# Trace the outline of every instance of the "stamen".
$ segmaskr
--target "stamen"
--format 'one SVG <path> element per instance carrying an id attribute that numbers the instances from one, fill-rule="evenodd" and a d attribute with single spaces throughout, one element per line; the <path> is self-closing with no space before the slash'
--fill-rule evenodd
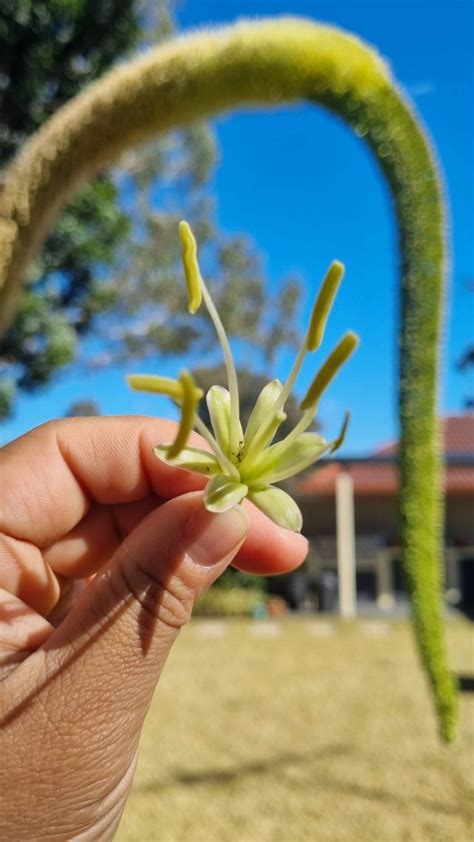
<path id="1" fill-rule="evenodd" d="M 276 400 L 271 411 L 275 414 L 283 409 L 299 373 L 307 353 L 316 350 L 321 344 L 327 319 L 345 270 L 343 264 L 338 261 L 333 261 L 325 277 L 314 305 L 310 322 L 304 341 L 298 353 L 280 394 Z M 268 422 L 264 424 L 249 448 L 248 454 L 252 453 L 263 446 L 264 441 L 268 442 L 268 433 L 274 418 L 270 418 Z M 303 417 L 297 426 L 298 434 L 306 429 L 314 416 L 314 411 L 310 418 Z"/>
<path id="2" fill-rule="evenodd" d="M 230 448 L 232 452 L 238 454 L 240 447 L 240 414 L 238 381 L 234 363 L 230 347 L 226 333 L 218 313 L 210 295 L 204 282 L 202 280 L 202 289 L 203 299 L 216 330 L 224 354 L 230 399 Z"/>
<path id="3" fill-rule="evenodd" d="M 307 353 L 306 343 L 304 343 L 299 350 L 289 374 L 283 386 L 283 388 L 275 404 L 275 411 L 283 408 L 289 396 L 293 386 L 300 371 L 302 364 Z"/>
<path id="4" fill-rule="evenodd" d="M 352 354 L 359 342 L 358 338 L 353 332 L 348 332 L 337 345 L 316 375 L 308 390 L 306 395 L 300 405 L 300 410 L 307 410 L 316 407 L 323 392 L 342 366 Z"/>
<path id="5" fill-rule="evenodd" d="M 232 452 L 236 454 L 240 451 L 240 417 L 239 396 L 237 376 L 231 351 L 227 336 L 221 320 L 200 272 L 197 257 L 197 248 L 196 241 L 190 227 L 187 222 L 181 221 L 179 231 L 184 248 L 183 259 L 190 298 L 189 309 L 193 314 L 203 299 L 215 328 L 224 354 L 230 397 L 230 447 Z M 195 285 L 199 283 L 199 303 L 194 308 L 194 302 L 198 301 Z"/>
<path id="6" fill-rule="evenodd" d="M 182 386 L 181 419 L 177 434 L 175 440 L 169 447 L 167 451 L 168 458 L 175 458 L 185 446 L 189 436 L 193 428 L 195 413 L 198 402 L 196 395 L 196 388 L 192 376 L 186 371 L 181 371 L 179 382 Z"/>
<path id="7" fill-rule="evenodd" d="M 293 429 L 284 440 L 285 442 L 290 443 L 292 440 L 297 438 L 301 433 L 305 432 L 310 425 L 314 418 L 315 414 L 315 409 L 316 408 L 312 407 L 305 411 L 300 419 L 296 425 Z"/>
<path id="8" fill-rule="evenodd" d="M 199 308 L 202 300 L 200 271 L 197 259 L 197 244 L 193 233 L 188 223 L 184 220 L 179 223 L 179 234 L 182 245 L 182 258 L 188 290 L 188 311 L 193 315 Z"/>
<path id="9" fill-rule="evenodd" d="M 345 270 L 344 265 L 338 261 L 333 261 L 327 272 L 314 305 L 310 322 L 306 338 L 306 349 L 311 352 L 320 347 L 322 341 L 327 320 Z"/>

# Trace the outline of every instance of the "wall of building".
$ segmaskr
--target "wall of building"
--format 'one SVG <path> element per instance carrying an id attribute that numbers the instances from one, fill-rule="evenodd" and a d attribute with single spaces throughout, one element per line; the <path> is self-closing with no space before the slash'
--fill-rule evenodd
<path id="1" fill-rule="evenodd" d="M 397 534 L 397 510 L 395 498 L 373 495 L 355 498 L 355 533 L 356 583 L 358 600 L 376 600 L 380 608 L 390 610 L 397 600 L 406 598 L 406 585 L 400 562 L 399 542 Z M 446 601 L 469 612 L 474 610 L 474 502 L 466 496 L 453 496 L 447 501 L 446 514 Z M 299 501 L 304 516 L 304 533 L 309 539 L 309 553 L 304 569 L 309 582 L 317 588 L 320 600 L 327 583 L 334 590 L 337 586 L 337 555 L 335 498 L 314 498 Z M 330 599 L 326 596 L 322 606 L 323 610 L 338 610 L 334 607 L 336 597 Z"/>
<path id="2" fill-rule="evenodd" d="M 446 524 L 446 537 L 448 542 L 468 546 L 474 546 L 474 500 L 467 496 L 453 496 L 447 501 Z"/>
<path id="3" fill-rule="evenodd" d="M 398 545 L 397 528 L 397 513 L 396 502 L 393 497 L 373 495 L 355 498 L 355 527 L 357 535 L 383 535 L 388 545 Z M 446 514 L 446 537 L 448 544 L 453 543 L 474 547 L 474 501 L 466 496 L 453 496 L 447 501 Z M 335 498 L 321 497 L 314 497 L 298 501 L 303 514 L 304 524 L 303 532 L 307 537 L 336 534 Z"/>

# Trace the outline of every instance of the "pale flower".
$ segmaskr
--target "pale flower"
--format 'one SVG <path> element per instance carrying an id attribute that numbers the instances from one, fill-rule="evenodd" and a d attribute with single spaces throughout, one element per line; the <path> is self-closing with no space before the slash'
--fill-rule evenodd
<path id="1" fill-rule="evenodd" d="M 329 442 L 316 432 L 306 432 L 316 413 L 321 394 L 358 344 L 358 338 L 351 332 L 346 333 L 318 371 L 300 405 L 302 415 L 296 426 L 282 441 L 272 444 L 276 432 L 286 418 L 284 408 L 306 354 L 316 350 L 321 344 L 328 315 L 344 272 L 342 264 L 336 261 L 331 264 L 317 297 L 305 338 L 285 383 L 273 379 L 264 387 L 257 400 L 244 431 L 239 418 L 239 392 L 235 367 L 226 333 L 199 269 L 196 242 L 189 225 L 183 221 L 178 227 L 183 250 L 183 261 L 188 289 L 188 310 L 195 314 L 203 301 L 215 326 L 224 353 L 229 389 L 216 385 L 211 387 L 206 395 L 213 435 L 195 411 L 203 394 L 189 372 L 183 371 L 178 380 L 149 375 L 133 375 L 128 377 L 129 384 L 135 389 L 166 394 L 181 407 L 181 421 L 175 441 L 155 448 L 156 455 L 167 464 L 202 474 L 210 478 L 204 493 L 204 505 L 210 512 L 223 512 L 238 504 L 246 497 L 276 523 L 298 533 L 302 526 L 301 512 L 292 497 L 274 484 L 295 475 L 312 464 L 323 455 L 333 453 L 343 442 L 349 418 L 346 414 L 339 437 Z M 210 451 L 185 445 L 193 428 L 197 430 L 209 444 Z"/>

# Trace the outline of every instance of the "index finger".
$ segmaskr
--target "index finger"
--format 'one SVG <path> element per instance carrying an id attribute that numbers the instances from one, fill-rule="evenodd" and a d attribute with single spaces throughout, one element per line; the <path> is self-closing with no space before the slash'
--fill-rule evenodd
<path id="1" fill-rule="evenodd" d="M 40 547 L 47 546 L 67 533 L 82 520 L 93 502 L 101 504 L 130 503 L 141 499 L 152 493 L 167 498 L 204 487 L 205 478 L 171 468 L 156 458 L 152 450 L 158 444 L 173 440 L 177 428 L 173 422 L 153 418 L 126 416 L 119 417 L 71 418 L 47 423 L 18 438 L 0 451 L 0 530 L 17 539 L 29 541 Z"/>
<path id="2" fill-rule="evenodd" d="M 48 423 L 19 438 L 0 451 L 0 531 L 17 539 L 30 542 L 41 548 L 48 547 L 72 530 L 84 517 L 93 502 L 108 505 L 133 502 L 154 494 L 163 499 L 169 499 L 184 493 L 202 489 L 206 483 L 206 478 L 181 469 L 168 466 L 154 456 L 153 449 L 159 444 L 173 440 L 176 432 L 175 422 L 141 416 L 74 418 Z M 251 525 L 248 537 L 239 554 L 238 562 L 244 569 L 270 573 L 289 570 L 297 566 L 306 556 L 307 542 L 302 536 L 281 529 L 252 507 Z M 192 434 L 192 442 L 203 446 L 203 440 L 196 434 Z"/>

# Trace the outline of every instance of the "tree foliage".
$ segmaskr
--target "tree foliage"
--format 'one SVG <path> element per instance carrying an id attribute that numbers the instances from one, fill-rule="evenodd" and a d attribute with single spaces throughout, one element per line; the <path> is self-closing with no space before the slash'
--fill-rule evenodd
<path id="1" fill-rule="evenodd" d="M 150 211 L 137 215 L 140 223 L 130 235 L 122 264 L 111 282 L 110 291 L 115 297 L 115 307 L 104 318 L 96 320 L 96 333 L 102 340 L 101 352 L 90 359 L 89 363 L 102 365 L 117 361 L 171 354 L 186 354 L 192 351 L 193 358 L 204 358 L 212 365 L 220 353 L 212 323 L 204 307 L 191 319 L 187 311 L 187 299 L 177 229 L 181 214 L 177 212 L 157 212 L 148 206 Z M 295 316 L 300 297 L 300 284 L 297 278 L 287 278 L 273 295 L 268 289 L 260 255 L 251 239 L 246 235 L 224 236 L 215 225 L 209 201 L 191 203 L 189 216 L 200 245 L 200 264 L 228 334 L 239 339 L 242 354 L 247 357 L 249 367 L 260 368 L 272 359 L 279 346 L 296 344 Z M 143 222 L 147 230 L 143 237 Z"/>
<path id="2" fill-rule="evenodd" d="M 92 417 L 101 415 L 99 406 L 96 401 L 90 399 L 76 400 L 72 403 L 65 414 L 65 417 Z"/>
<path id="3" fill-rule="evenodd" d="M 114 62 L 117 57 L 127 51 L 138 42 L 140 31 L 136 0 L 0 0 L 0 36 L 2 46 L 0 64 L 2 79 L 0 124 L 2 135 L 0 162 L 5 162 L 17 149 L 46 119 L 83 87 L 95 79 Z"/>
<path id="4" fill-rule="evenodd" d="M 246 341 L 258 352 L 260 360 L 269 359 L 280 345 L 294 342 L 293 320 L 299 289 L 296 279 L 288 279 L 277 296 L 269 294 L 259 255 L 249 236 L 224 237 L 218 230 L 207 184 L 218 157 L 214 135 L 202 122 L 128 153 L 117 168 L 88 184 L 63 212 L 32 269 L 28 285 L 20 299 L 14 322 L 0 341 L 0 370 L 4 369 L 0 390 L 0 418 L 9 414 L 16 389 L 32 390 L 47 383 L 59 369 L 77 359 L 84 365 L 100 366 L 140 357 L 188 353 L 190 349 L 209 352 L 212 346 L 210 322 L 201 316 L 191 324 L 185 313 L 177 224 L 183 214 L 192 221 L 200 241 L 205 268 L 229 333 Z M 134 46 L 169 37 L 174 27 L 171 0 L 158 0 L 153 4 L 130 0 L 48 0 L 39 2 L 0 0 L 0 139 L 0 164 L 5 164 L 23 143 L 51 114 Z M 83 338 L 94 335 L 93 351 Z"/>
<path id="5" fill-rule="evenodd" d="M 48 381 L 56 369 L 71 361 L 75 357 L 78 335 L 89 328 L 93 314 L 107 305 L 98 283 L 97 266 L 109 266 L 130 226 L 128 215 L 119 208 L 117 187 L 109 176 L 101 175 L 74 199 L 60 218 L 30 276 L 30 283 L 21 298 L 14 323 L 0 342 L 0 365 L 5 373 L 0 392 L 0 417 L 9 414 L 15 387 L 31 389 Z M 15 0 L 0 0 L 0 165 L 4 166 L 28 137 L 63 104 L 106 70 L 120 56 L 138 43 L 140 33 L 137 0 Z"/>

